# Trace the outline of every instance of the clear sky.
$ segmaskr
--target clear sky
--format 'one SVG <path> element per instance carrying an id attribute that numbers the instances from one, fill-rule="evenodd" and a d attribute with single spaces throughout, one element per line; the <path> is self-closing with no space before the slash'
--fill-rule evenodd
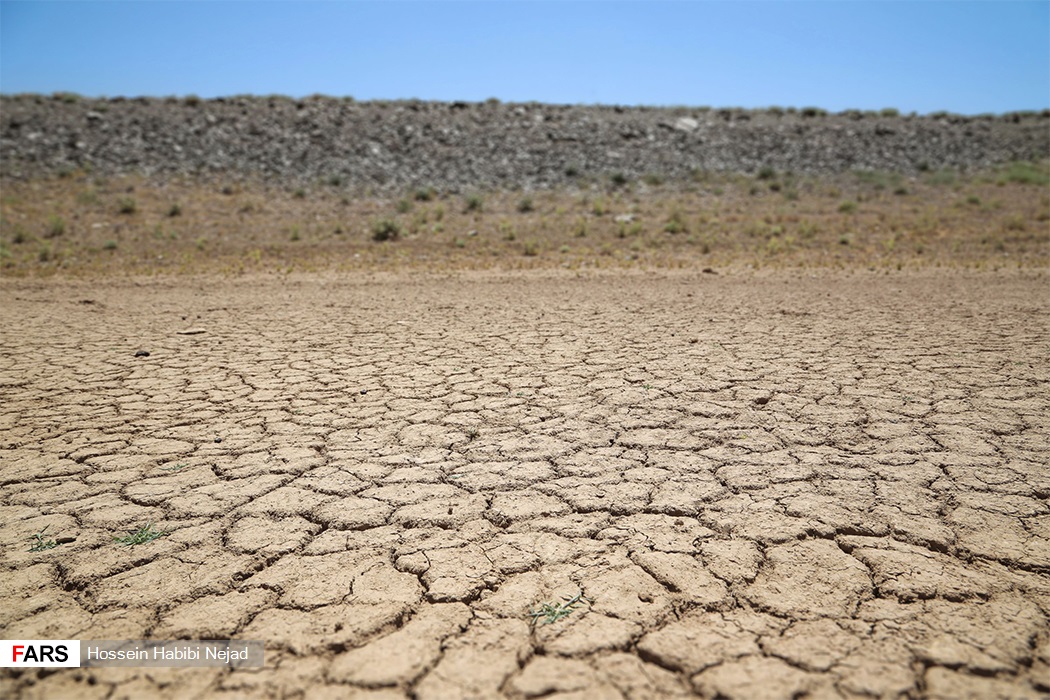
<path id="1" fill-rule="evenodd" d="M 315 93 L 370 99 L 498 100 L 582 103 L 712 106 L 816 106 L 831 110 L 895 107 L 904 112 L 947 110 L 964 114 L 1050 108 L 1050 0 L 925 1 L 806 0 L 635 2 L 588 1 L 386 2 L 110 1 L 0 0 L 0 93 L 73 91 L 88 96 L 282 94 L 299 97 Z"/>

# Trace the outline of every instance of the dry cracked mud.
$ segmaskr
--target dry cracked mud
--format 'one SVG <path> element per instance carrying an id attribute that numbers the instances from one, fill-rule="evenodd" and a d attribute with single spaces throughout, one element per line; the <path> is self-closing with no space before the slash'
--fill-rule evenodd
<path id="1" fill-rule="evenodd" d="M 565 274 L 142 280 L 95 282 L 0 280 L 0 541 L 3 547 L 0 628 L 3 638 L 265 639 L 268 660 L 262 669 L 76 669 L 2 675 L 4 697 L 549 698 L 1045 697 L 1050 691 L 1050 281 L 1045 270 L 977 273 L 930 271 L 900 273 Z M 555 623 L 534 623 L 529 610 L 583 592 L 578 607 Z M 126 547 L 113 539 L 148 523 L 167 536 Z M 29 552 L 40 532 L 60 545 Z"/>

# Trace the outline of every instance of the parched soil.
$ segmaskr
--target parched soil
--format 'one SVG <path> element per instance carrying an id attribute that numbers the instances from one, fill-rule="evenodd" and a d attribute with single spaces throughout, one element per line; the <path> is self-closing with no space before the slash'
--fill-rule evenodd
<path id="1" fill-rule="evenodd" d="M 1046 270 L 858 272 L 751 272 L 740 268 L 715 274 L 661 272 L 201 277 L 82 281 L 0 280 L 0 635 L 9 639 L 262 639 L 268 650 L 263 669 L 95 669 L 10 673 L 0 677 L 4 697 L 625 698 L 1045 697 L 1050 691 L 1050 280 Z M 571 613 L 547 624 L 529 612 L 582 594 Z M 165 536 L 133 546 L 114 540 L 148 524 Z"/>

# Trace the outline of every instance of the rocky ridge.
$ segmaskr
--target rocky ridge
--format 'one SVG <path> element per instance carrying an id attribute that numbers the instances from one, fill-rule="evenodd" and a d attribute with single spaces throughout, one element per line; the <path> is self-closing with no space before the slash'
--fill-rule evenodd
<path id="1" fill-rule="evenodd" d="M 86 99 L 66 94 L 4 96 L 0 102 L 0 174 L 6 177 L 27 177 L 86 167 L 103 174 L 141 173 L 152 176 L 195 175 L 274 179 L 304 183 L 320 180 L 352 187 L 387 189 L 428 186 L 452 190 L 468 187 L 554 188 L 582 178 L 659 176 L 671 180 L 689 177 L 695 171 L 754 173 L 764 168 L 808 174 L 827 174 L 855 170 L 877 170 L 913 173 L 922 170 L 981 168 L 1016 160 L 1034 160 L 1050 157 L 1050 111 L 968 117 L 943 113 L 925 116 L 853 111 L 831 114 L 815 109 L 763 110 L 597 106 L 410 101 L 366 102 L 318 96 L 299 100 L 282 97 Z"/>

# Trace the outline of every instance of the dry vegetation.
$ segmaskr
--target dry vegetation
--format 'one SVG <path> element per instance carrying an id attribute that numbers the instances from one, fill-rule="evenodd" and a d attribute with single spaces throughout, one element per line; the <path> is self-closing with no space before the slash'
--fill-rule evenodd
<path id="1" fill-rule="evenodd" d="M 104 178 L 80 172 L 49 179 L 5 182 L 0 206 L 0 263 L 3 276 L 188 273 L 206 272 L 230 274 L 321 270 L 586 268 L 768 266 L 869 267 L 891 269 L 931 266 L 984 268 L 1046 266 L 1050 260 L 1050 161 L 1037 164 L 1019 163 L 982 173 L 927 172 L 915 177 L 869 172 L 819 178 L 794 176 L 766 169 L 753 177 L 699 174 L 690 183 L 664 183 L 656 176 L 633 182 L 614 175 L 560 191 L 488 191 L 453 193 L 419 190 L 393 197 L 350 191 L 338 181 L 322 182 L 296 190 L 262 182 L 182 180 L 151 181 L 141 177 Z"/>

